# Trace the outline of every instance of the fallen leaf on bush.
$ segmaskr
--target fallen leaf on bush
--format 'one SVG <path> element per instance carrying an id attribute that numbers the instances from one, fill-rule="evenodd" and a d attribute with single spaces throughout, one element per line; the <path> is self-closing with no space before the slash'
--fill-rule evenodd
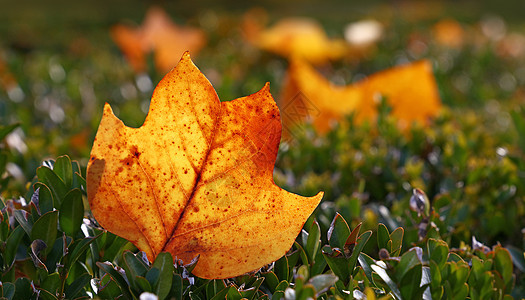
<path id="1" fill-rule="evenodd" d="M 143 25 L 137 28 L 121 24 L 115 25 L 111 30 L 111 36 L 120 48 L 136 72 L 142 72 L 146 70 L 146 55 L 153 50 L 156 68 L 162 72 L 167 72 L 177 64 L 179 56 L 186 51 L 197 53 L 206 44 L 206 36 L 201 29 L 180 26 L 172 22 L 170 18 L 165 11 L 158 7 L 154 6 L 148 10 Z"/>
<path id="2" fill-rule="evenodd" d="M 298 57 L 304 59 L 313 64 L 318 64 L 344 57 L 349 52 L 348 44 L 342 39 L 332 39 L 328 38 L 323 28 L 315 20 L 306 18 L 288 18 L 281 20 L 271 27 L 265 30 L 263 21 L 255 21 L 262 18 L 253 17 L 253 14 L 262 14 L 260 10 L 256 11 L 250 11 L 245 17 L 243 26 L 244 34 L 247 40 L 254 45 L 259 48 L 288 58 L 293 57 Z"/>
<path id="3" fill-rule="evenodd" d="M 392 115 L 398 119 L 398 124 L 401 129 L 409 128 L 413 122 L 424 125 L 439 113 L 441 106 L 438 89 L 432 71 L 430 61 L 421 61 L 397 67 L 374 74 L 363 80 L 347 86 L 337 86 L 331 83 L 304 61 L 295 60 L 290 63 L 287 81 L 283 89 L 281 96 L 283 111 L 283 125 L 289 130 L 293 130 L 293 127 L 298 126 L 306 119 L 310 119 L 315 127 L 321 134 L 330 130 L 332 123 L 341 121 L 344 116 L 354 112 L 357 123 L 367 120 L 373 121 L 376 117 L 379 95 L 385 96 L 389 105 L 393 108 Z"/>
<path id="4" fill-rule="evenodd" d="M 107 103 L 93 146 L 87 172 L 87 192 L 93 215 L 104 228 L 131 241 L 152 260 L 162 251 L 167 251 L 185 263 L 200 255 L 194 274 L 204 278 L 227 278 L 255 270 L 281 257 L 292 245 L 303 224 L 322 198 L 322 192 L 313 197 L 302 197 L 283 190 L 273 182 L 273 170 L 281 135 L 281 125 L 279 111 L 269 91 L 269 84 L 253 95 L 221 103 L 210 83 L 191 61 L 187 52 L 175 68 L 165 76 L 154 91 L 148 116 L 141 128 L 128 128 L 116 117 Z"/>

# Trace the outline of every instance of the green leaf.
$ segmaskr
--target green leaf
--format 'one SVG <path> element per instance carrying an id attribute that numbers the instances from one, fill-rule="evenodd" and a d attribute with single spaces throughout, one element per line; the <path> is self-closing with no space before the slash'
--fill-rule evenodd
<path id="1" fill-rule="evenodd" d="M 274 272 L 277 277 L 280 281 L 289 279 L 289 267 L 287 257 L 288 256 L 284 255 L 274 263 Z"/>
<path id="2" fill-rule="evenodd" d="M 389 240 L 390 242 L 390 236 L 389 232 L 387 228 L 384 224 L 380 223 L 378 226 L 377 234 L 377 238 L 378 248 L 380 249 L 384 248 L 388 250 L 390 254 L 390 250 L 392 249 L 387 248 L 387 244 Z"/>
<path id="3" fill-rule="evenodd" d="M 347 240 L 351 232 L 348 225 L 342 216 L 337 212 L 330 226 L 327 234 L 329 243 L 332 248 L 338 248 L 343 250 Z"/>
<path id="4" fill-rule="evenodd" d="M 75 240 L 71 246 L 69 246 L 69 253 L 65 256 L 64 263 L 64 269 L 69 273 L 70 268 L 74 265 L 81 255 L 85 253 L 89 247 L 91 243 L 99 238 L 103 233 L 103 231 L 97 235 L 93 237 L 87 237 L 83 239 L 79 240 Z"/>
<path id="5" fill-rule="evenodd" d="M 31 282 L 28 278 L 22 277 L 19 278 L 15 280 L 15 293 L 13 298 L 16 299 L 30 299 L 30 298 L 33 294 L 33 290 L 31 286 Z"/>
<path id="6" fill-rule="evenodd" d="M 366 254 L 364 253 L 360 253 L 359 256 L 358 260 L 360 265 L 363 269 L 364 272 L 366 276 L 370 282 L 373 282 L 372 275 L 373 270 L 372 269 L 371 267 L 374 263 L 375 265 L 375 260 Z"/>
<path id="7" fill-rule="evenodd" d="M 238 290 L 238 289 L 231 285 L 226 296 L 226 299 L 229 300 L 240 300 L 242 299 L 242 295 L 241 294 Z"/>
<path id="8" fill-rule="evenodd" d="M 58 213 L 58 211 L 52 211 L 42 215 L 34 224 L 32 228 L 30 236 L 32 240 L 40 239 L 48 246 L 46 252 L 46 253 L 50 251 L 57 237 Z"/>
<path id="9" fill-rule="evenodd" d="M 409 270 L 405 272 L 405 274 L 401 280 L 399 286 L 400 292 L 403 299 L 422 299 L 423 292 L 426 287 L 427 286 L 421 287 L 420 286 L 422 274 L 422 264 L 417 264 Z"/>
<path id="10" fill-rule="evenodd" d="M 169 295 L 172 284 L 174 268 L 173 263 L 173 259 L 171 254 L 166 252 L 161 252 L 157 257 L 152 267 L 157 268 L 160 272 L 159 276 L 157 281 L 152 285 L 154 293 L 159 297 L 159 300 L 163 300 Z"/>
<path id="11" fill-rule="evenodd" d="M 53 168 L 54 173 L 64 182 L 66 188 L 70 188 L 72 184 L 73 179 L 73 175 L 72 164 L 70 159 L 68 155 L 64 155 L 57 158 Z"/>
<path id="12" fill-rule="evenodd" d="M 11 233 L 7 239 L 6 242 L 5 250 L 4 255 L 4 260 L 5 269 L 11 268 L 11 267 L 15 261 L 17 249 L 23 237 L 25 232 L 21 226 L 17 226 Z"/>
<path id="13" fill-rule="evenodd" d="M 138 292 L 142 289 L 139 284 L 135 279 L 137 277 L 143 277 L 147 274 L 148 269 L 147 265 L 143 262 L 141 258 L 137 257 L 135 254 L 130 251 L 126 250 L 123 254 L 123 262 L 120 266 L 125 270 L 125 274 L 131 287 Z"/>
<path id="14" fill-rule="evenodd" d="M 136 299 L 136 298 L 132 296 L 131 292 L 127 283 L 123 276 L 117 271 L 116 271 L 111 263 L 107 262 L 97 262 L 96 265 L 111 277 L 116 283 L 119 287 L 123 295 L 128 299 Z"/>
<path id="15" fill-rule="evenodd" d="M 22 210 L 15 210 L 13 214 L 16 220 L 28 235 L 29 236 L 31 236 L 32 229 L 33 227 L 33 223 L 31 219 L 30 220 L 29 215 L 26 211 Z"/>
<path id="16" fill-rule="evenodd" d="M 396 268 L 396 276 L 399 282 L 402 279 L 408 271 L 415 267 L 416 265 L 421 264 L 421 261 L 419 260 L 416 248 L 412 248 L 401 256 L 401 259 L 399 263 Z"/>
<path id="17" fill-rule="evenodd" d="M 66 299 L 72 299 L 80 293 L 85 286 L 89 284 L 92 278 L 92 276 L 88 273 L 83 273 L 83 274 L 75 278 L 75 280 L 69 285 L 65 291 Z"/>
<path id="18" fill-rule="evenodd" d="M 309 279 L 308 284 L 311 284 L 314 288 L 317 294 L 323 293 L 336 283 L 338 281 L 338 277 L 334 275 L 330 274 L 320 274 L 322 275 L 317 275 Z"/>
<path id="19" fill-rule="evenodd" d="M 9 299 L 9 300 L 13 299 L 15 292 L 15 284 L 14 284 L 10 282 L 0 282 L 0 285 L 2 285 L 2 299 Z"/>
<path id="20" fill-rule="evenodd" d="M 108 274 L 104 274 L 100 280 L 95 279 L 96 284 L 98 288 L 98 291 L 96 291 L 98 298 L 103 299 L 117 299 L 121 298 L 128 299 L 133 299 L 125 296 L 122 291 L 117 282 Z"/>
<path id="21" fill-rule="evenodd" d="M 173 279 L 170 292 L 169 291 L 169 295 L 176 300 L 182 300 L 183 298 L 183 280 L 181 276 L 181 275 L 175 273 L 174 275 L 173 273 Z"/>
<path id="22" fill-rule="evenodd" d="M 372 231 L 367 231 L 365 232 L 359 236 L 356 246 L 355 246 L 347 264 L 350 274 L 353 274 L 353 271 L 357 263 L 357 262 L 359 255 L 365 246 L 369 239 L 372 234 Z"/>
<path id="23" fill-rule="evenodd" d="M 44 289 L 40 289 L 39 291 L 39 295 L 38 299 L 47 300 L 58 300 L 58 299 L 55 295 Z"/>
<path id="24" fill-rule="evenodd" d="M 61 281 L 59 274 L 57 272 L 53 272 L 55 273 L 49 274 L 42 282 L 40 287 L 44 289 L 55 295 L 57 295 L 58 289 L 60 287 Z"/>
<path id="25" fill-rule="evenodd" d="M 348 265 L 347 259 L 343 256 L 341 252 L 336 252 L 331 249 L 330 246 L 324 246 L 322 252 L 325 259 L 329 267 L 336 276 L 340 278 L 344 281 L 348 280 L 350 276 L 350 271 Z"/>
<path id="26" fill-rule="evenodd" d="M 431 239 L 429 239 L 427 243 L 427 249 L 429 256 L 429 260 L 431 260 L 435 262 L 439 268 L 441 270 L 447 261 L 448 260 L 449 252 L 448 244 L 445 242 L 441 240 Z"/>
<path id="27" fill-rule="evenodd" d="M 41 214 L 44 214 L 48 212 L 53 211 L 54 207 L 54 203 L 53 196 L 49 188 L 45 184 L 41 182 L 38 182 L 34 184 L 34 189 L 38 196 L 38 206 Z"/>
<path id="28" fill-rule="evenodd" d="M 60 207 L 60 212 L 59 216 L 60 226 L 63 231 L 68 235 L 74 238 L 80 230 L 83 222 L 84 214 L 84 209 L 82 197 L 82 192 L 78 189 L 73 189 L 67 193 Z"/>
<path id="29" fill-rule="evenodd" d="M 211 300 L 227 299 L 226 298 L 226 297 L 228 294 L 230 288 L 233 288 L 231 287 L 226 287 L 224 288 L 218 292 L 213 296 L 212 295 Z"/>
<path id="30" fill-rule="evenodd" d="M 152 288 L 150 282 L 144 277 L 140 276 L 136 276 L 134 279 L 134 281 L 138 287 L 138 292 L 139 290 L 141 294 L 143 292 L 147 292 L 151 293 L 152 292 Z"/>
<path id="31" fill-rule="evenodd" d="M 260 287 L 264 280 L 263 276 L 256 279 L 256 280 L 251 286 L 250 288 L 243 290 L 240 291 L 241 294 L 243 298 L 245 298 L 249 300 L 252 300 L 256 295 Z"/>
<path id="32" fill-rule="evenodd" d="M 270 292 L 275 292 L 277 285 L 278 287 L 279 281 L 279 280 L 277 276 L 274 272 L 270 271 L 271 272 L 266 272 L 262 273 L 262 274 L 265 279 L 264 284 L 269 288 Z"/>
<path id="33" fill-rule="evenodd" d="M 276 286 L 275 291 L 273 294 L 272 299 L 283 299 L 285 290 L 289 287 L 289 285 L 288 281 L 285 281 L 283 280 Z"/>
<path id="34" fill-rule="evenodd" d="M 384 281 L 390 290 L 391 293 L 398 299 L 403 299 L 400 293 L 400 291 L 393 279 L 390 277 L 386 271 L 386 263 L 385 265 L 383 261 L 378 261 L 374 264 L 370 265 L 371 269 Z"/>
<path id="35" fill-rule="evenodd" d="M 60 206 L 65 196 L 69 190 L 65 184 L 59 176 L 49 168 L 45 166 L 40 166 L 36 171 L 39 181 L 45 184 L 51 191 L 53 195 L 54 203 L 55 205 Z"/>
<path id="36" fill-rule="evenodd" d="M 494 269 L 501 275 L 505 285 L 505 292 L 509 294 L 513 287 L 514 281 L 512 260 L 510 252 L 506 249 L 500 246 L 496 246 L 494 250 L 495 254 L 494 259 Z"/>
<path id="37" fill-rule="evenodd" d="M 305 250 L 310 262 L 314 262 L 315 257 L 319 250 L 320 244 L 320 236 L 321 238 L 320 228 L 317 222 L 314 220 L 310 229 L 308 233 L 308 237 Z"/>
<path id="38" fill-rule="evenodd" d="M 390 254 L 395 257 L 400 255 L 402 247 L 403 242 L 404 230 L 402 227 L 397 227 L 390 235 L 390 240 L 392 241 Z"/>

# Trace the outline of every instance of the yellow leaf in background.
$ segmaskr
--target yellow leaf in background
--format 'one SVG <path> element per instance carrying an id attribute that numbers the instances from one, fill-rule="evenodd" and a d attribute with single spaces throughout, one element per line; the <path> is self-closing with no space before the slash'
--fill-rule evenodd
<path id="1" fill-rule="evenodd" d="M 190 51 L 195 54 L 203 48 L 206 43 L 206 36 L 202 30 L 195 28 L 180 26 L 172 22 L 170 18 L 166 12 L 160 8 L 154 6 L 149 9 L 146 15 L 142 26 L 136 28 L 127 25 L 119 24 L 112 27 L 111 31 L 111 35 L 116 44 L 119 46 L 133 68 L 137 73 L 146 71 L 146 55 L 150 52 L 154 52 L 155 67 L 161 72 L 167 72 L 173 68 L 178 62 L 178 58 L 186 51 Z"/>
<path id="2" fill-rule="evenodd" d="M 264 28 L 264 22 L 265 18 L 259 15 L 265 13 L 259 9 L 248 13 L 245 17 L 245 21 L 243 25 L 244 33 L 247 40 L 258 48 L 289 58 L 294 57 L 299 57 L 313 64 L 318 64 L 341 58 L 347 55 L 349 48 L 347 43 L 342 39 L 330 39 L 326 34 L 324 30 L 319 23 L 312 19 L 304 18 L 288 18 L 280 20 L 270 28 Z M 260 16 L 253 16 L 256 14 Z"/>
<path id="3" fill-rule="evenodd" d="M 306 119 L 310 119 L 316 129 L 322 134 L 331 129 L 333 123 L 341 121 L 345 115 L 355 113 L 355 119 L 358 123 L 366 120 L 373 121 L 377 116 L 377 105 L 381 95 L 387 98 L 387 102 L 393 108 L 392 115 L 398 119 L 398 124 L 401 129 L 407 129 L 413 122 L 423 125 L 428 124 L 429 120 L 439 114 L 441 106 L 438 89 L 432 71 L 430 61 L 421 61 L 397 67 L 374 74 L 361 81 L 345 86 L 336 86 L 323 77 L 312 67 L 303 61 L 293 60 L 290 65 L 288 72 L 288 77 L 282 91 L 281 98 L 283 110 L 283 125 L 290 130 L 299 125 Z"/>
<path id="4" fill-rule="evenodd" d="M 303 197 L 283 190 L 273 182 L 273 171 L 281 135 L 281 124 L 279 110 L 269 91 L 269 84 L 257 93 L 231 101 L 221 103 L 213 87 L 193 63 L 186 52 L 175 68 L 159 83 L 153 94 L 148 115 L 141 128 L 129 128 L 113 114 L 110 106 L 106 104 L 93 146 L 87 172 L 87 193 L 93 215 L 104 228 L 131 241 L 152 260 L 162 251 L 169 251 L 174 257 L 188 264 L 194 257 L 201 256 L 192 274 L 204 278 L 229 278 L 255 270 L 278 259 L 289 250 L 306 220 L 321 200 L 322 192 L 313 197 Z"/>

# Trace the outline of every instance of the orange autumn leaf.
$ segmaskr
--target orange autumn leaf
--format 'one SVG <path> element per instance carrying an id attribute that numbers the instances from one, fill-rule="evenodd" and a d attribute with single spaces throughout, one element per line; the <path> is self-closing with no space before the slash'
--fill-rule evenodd
<path id="1" fill-rule="evenodd" d="M 212 85 L 191 61 L 189 54 L 185 53 L 176 67 L 163 78 L 154 91 L 146 120 L 140 128 L 129 128 L 113 115 L 110 106 L 106 104 L 92 150 L 87 172 L 87 193 L 93 215 L 104 228 L 131 241 L 152 260 L 162 251 L 169 251 L 174 257 L 188 264 L 194 257 L 201 256 L 192 274 L 205 278 L 228 278 L 255 270 L 281 257 L 291 247 L 303 224 L 321 200 L 322 192 L 313 197 L 303 197 L 286 191 L 275 185 L 272 174 L 281 136 L 281 124 L 279 111 L 270 93 L 268 84 L 257 93 L 231 101 L 221 103 Z"/>
<path id="2" fill-rule="evenodd" d="M 154 52 L 155 67 L 162 72 L 166 72 L 172 69 L 177 63 L 180 56 L 186 51 L 190 51 L 195 54 L 202 49 L 206 42 L 206 36 L 202 30 L 195 28 L 179 26 L 172 21 L 165 11 L 158 7 L 153 7 L 148 10 L 142 26 L 136 28 L 127 25 L 119 24 L 111 28 L 111 35 L 116 44 L 119 46 L 133 68 L 137 72 L 142 72 L 146 70 L 146 55 L 151 52 Z"/>
<path id="3" fill-rule="evenodd" d="M 432 30 L 435 41 L 439 44 L 447 47 L 454 48 L 460 48 L 463 46 L 465 39 L 465 32 L 460 23 L 455 20 L 451 19 L 445 19 L 440 21 L 434 25 Z"/>
<path id="4" fill-rule="evenodd" d="M 324 133 L 330 130 L 332 123 L 341 121 L 346 114 L 354 113 L 356 121 L 374 120 L 377 114 L 378 96 L 386 96 L 388 104 L 393 108 L 392 115 L 397 118 L 400 129 L 408 128 L 413 122 L 424 125 L 439 113 L 441 106 L 438 89 L 429 61 L 421 61 L 394 68 L 374 74 L 363 80 L 347 86 L 337 86 L 331 83 L 309 65 L 302 61 L 293 60 L 288 71 L 288 77 L 281 96 L 283 111 L 283 121 L 285 128 L 292 129 L 306 118 L 310 118 L 314 126 L 319 132 Z"/>
<path id="5" fill-rule="evenodd" d="M 281 20 L 269 28 L 263 28 L 263 21 L 255 21 L 262 18 L 256 18 L 253 14 L 261 14 L 260 10 L 249 12 L 245 17 L 243 28 L 246 39 L 252 44 L 261 49 L 289 58 L 294 57 L 298 57 L 314 64 L 318 64 L 344 57 L 348 53 L 349 49 L 348 44 L 342 39 L 330 39 L 326 34 L 324 30 L 319 23 L 312 19 L 304 18 L 288 18 Z"/>

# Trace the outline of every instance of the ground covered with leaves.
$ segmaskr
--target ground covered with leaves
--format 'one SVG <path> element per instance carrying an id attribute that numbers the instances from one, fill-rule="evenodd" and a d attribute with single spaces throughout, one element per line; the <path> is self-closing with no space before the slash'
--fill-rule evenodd
<path id="1" fill-rule="evenodd" d="M 163 299 L 266 299 L 348 298 L 365 299 L 521 299 L 525 294 L 525 97 L 525 23 L 504 10 L 486 10 L 466 4 L 401 2 L 352 7 L 336 2 L 331 9 L 320 5 L 295 10 L 290 3 L 277 12 L 270 3 L 261 3 L 262 8 L 212 8 L 166 5 L 166 16 L 148 17 L 149 6 L 141 2 L 136 7 L 111 5 L 104 12 L 94 9 L 79 10 L 67 7 L 59 16 L 50 9 L 15 4 L 0 15 L 9 21 L 0 26 L 0 195 L 2 210 L 0 229 L 1 295 L 7 299 L 142 298 L 147 291 Z M 286 125 L 273 175 L 277 185 L 305 197 L 324 191 L 323 199 L 285 256 L 255 272 L 225 280 L 205 280 L 191 275 L 196 263 L 172 265 L 172 254 L 162 253 L 152 263 L 127 240 L 103 230 L 92 216 L 86 197 L 86 168 L 105 102 L 109 102 L 117 116 L 132 128 L 143 124 L 154 87 L 183 54 L 176 46 L 191 36 L 192 58 L 213 85 L 222 101 L 254 94 L 270 81 L 270 90 L 280 108 L 282 117 L 295 120 Z M 321 132 L 314 121 L 318 108 L 301 111 L 303 121 L 294 118 L 284 97 L 290 61 L 301 55 L 317 72 L 336 85 L 351 84 L 380 71 L 426 58 L 431 64 L 442 104 L 430 122 L 400 129 L 395 104 L 379 98 L 374 104 L 375 118 L 362 122 L 358 110 L 336 117 Z M 318 23 L 322 31 L 293 46 L 279 35 L 292 30 L 290 25 L 269 29 L 287 16 L 308 15 Z M 375 19 L 381 33 L 376 39 L 358 47 L 346 25 L 364 19 Z M 16 14 L 28 22 L 15 22 L 11 16 Z M 48 19 L 31 12 L 46 11 Z M 167 39 L 175 33 L 187 38 Z M 350 48 L 339 51 L 342 42 Z"/>

